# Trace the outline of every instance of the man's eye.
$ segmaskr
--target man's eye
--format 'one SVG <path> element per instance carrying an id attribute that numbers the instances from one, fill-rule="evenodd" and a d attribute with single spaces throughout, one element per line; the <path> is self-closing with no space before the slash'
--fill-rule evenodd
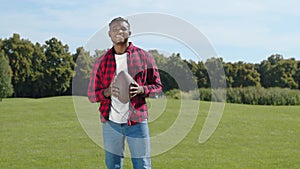
<path id="1" fill-rule="evenodd" d="M 114 32 L 116 32 L 122 30 L 123 31 L 127 31 L 127 28 L 123 27 L 124 28 L 116 28 L 110 29 Z"/>

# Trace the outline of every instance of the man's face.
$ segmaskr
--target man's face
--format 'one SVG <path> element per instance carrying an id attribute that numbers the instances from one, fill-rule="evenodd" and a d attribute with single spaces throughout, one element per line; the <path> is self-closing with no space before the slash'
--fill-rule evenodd
<path id="1" fill-rule="evenodd" d="M 109 35 L 113 43 L 116 44 L 127 43 L 129 37 L 131 33 L 129 29 L 129 25 L 124 21 L 116 21 L 111 24 L 109 32 Z"/>

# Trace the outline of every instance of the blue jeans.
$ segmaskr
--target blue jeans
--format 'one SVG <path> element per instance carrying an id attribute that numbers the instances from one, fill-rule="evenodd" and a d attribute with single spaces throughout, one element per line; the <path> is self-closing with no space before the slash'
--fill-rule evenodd
<path id="1" fill-rule="evenodd" d="M 102 125 L 105 154 L 106 160 L 105 158 L 106 165 L 108 169 L 122 169 L 122 167 L 124 156 L 124 142 L 126 137 L 128 145 L 130 150 L 132 162 L 134 169 L 151 169 L 150 150 L 150 137 L 147 120 L 146 121 L 130 126 L 126 124 L 121 124 L 115 123 L 111 121 L 108 121 Z"/>

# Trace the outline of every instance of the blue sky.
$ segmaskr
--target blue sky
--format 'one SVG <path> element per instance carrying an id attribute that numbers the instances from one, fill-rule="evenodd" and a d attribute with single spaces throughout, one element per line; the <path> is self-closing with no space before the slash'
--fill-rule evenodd
<path id="1" fill-rule="evenodd" d="M 1 0 L 0 20 L 1 19 L 0 35 L 1 39 L 11 37 L 13 33 L 19 33 L 21 37 L 36 42 L 43 43 L 52 37 L 56 37 L 64 43 L 69 45 L 71 53 L 74 53 L 76 48 L 81 46 L 85 46 L 89 39 L 98 31 L 104 28 L 113 17 L 120 16 L 130 16 L 142 13 L 151 13 L 149 12 L 168 14 L 179 18 L 191 24 L 204 34 L 213 46 L 217 54 L 223 58 L 226 62 L 233 62 L 240 61 L 258 63 L 265 59 L 272 54 L 278 53 L 287 58 L 293 57 L 300 61 L 300 50 L 299 46 L 300 42 L 300 1 L 294 0 L 278 1 L 280 0 L 254 0 L 250 1 L 238 0 L 217 1 L 191 0 L 178 1 L 166 0 L 108 0 L 104 1 L 98 0 L 87 1 L 65 0 Z M 168 53 L 181 53 L 184 58 L 193 58 L 187 48 L 180 44 L 171 40 L 164 40 L 164 38 L 142 36 L 131 39 L 138 45 L 147 49 L 157 48 L 161 51 Z"/>

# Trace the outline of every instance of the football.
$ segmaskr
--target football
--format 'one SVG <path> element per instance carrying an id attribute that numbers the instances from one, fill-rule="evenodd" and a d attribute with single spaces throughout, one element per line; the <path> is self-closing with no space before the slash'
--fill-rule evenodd
<path id="1" fill-rule="evenodd" d="M 125 71 L 121 71 L 117 76 L 115 82 L 115 84 L 114 85 L 119 88 L 119 91 L 120 93 L 118 98 L 121 102 L 125 104 L 126 103 L 130 101 L 130 97 L 129 90 L 130 84 L 134 81 L 132 77 L 126 72 Z"/>

